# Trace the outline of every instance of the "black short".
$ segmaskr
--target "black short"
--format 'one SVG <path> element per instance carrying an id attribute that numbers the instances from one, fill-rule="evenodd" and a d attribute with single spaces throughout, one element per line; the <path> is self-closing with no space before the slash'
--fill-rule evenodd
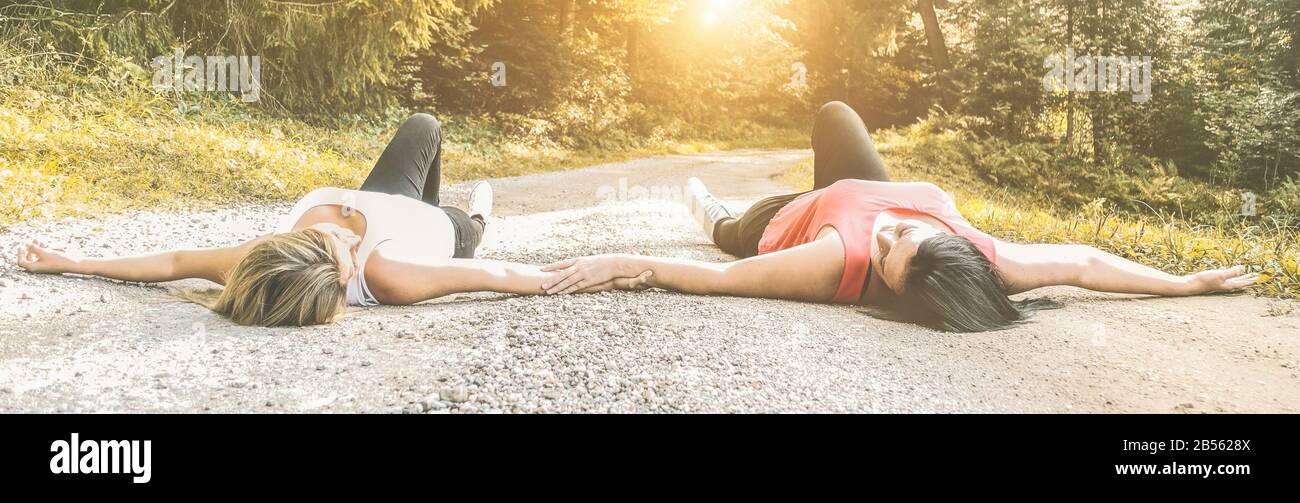
<path id="1" fill-rule="evenodd" d="M 758 254 L 758 246 L 767 226 L 780 210 L 804 192 L 768 197 L 757 202 L 739 218 L 729 218 L 718 222 L 715 226 L 713 240 L 725 252 L 740 257 L 750 257 Z"/>

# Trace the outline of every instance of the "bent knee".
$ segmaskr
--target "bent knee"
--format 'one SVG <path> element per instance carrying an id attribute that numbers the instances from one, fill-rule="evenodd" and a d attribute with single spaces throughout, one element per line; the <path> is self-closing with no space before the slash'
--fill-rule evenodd
<path id="1" fill-rule="evenodd" d="M 402 126 L 404 127 L 409 126 L 436 129 L 440 129 L 440 123 L 433 115 L 426 113 L 415 113 L 406 119 Z"/>
<path id="2" fill-rule="evenodd" d="M 862 127 L 862 120 L 856 111 L 846 104 L 840 101 L 832 101 L 823 105 L 819 110 L 815 118 L 814 131 L 825 129 L 828 130 L 840 130 L 846 128 L 858 128 Z"/>
<path id="3" fill-rule="evenodd" d="M 823 115 L 840 112 L 846 112 L 855 113 L 852 108 L 842 101 L 830 101 L 821 106 L 818 112 L 818 115 Z"/>
<path id="4" fill-rule="evenodd" d="M 858 118 L 857 112 L 844 102 L 840 101 L 832 101 L 824 104 L 819 110 L 817 114 L 818 120 L 825 120 L 832 119 L 841 120 L 847 118 Z"/>

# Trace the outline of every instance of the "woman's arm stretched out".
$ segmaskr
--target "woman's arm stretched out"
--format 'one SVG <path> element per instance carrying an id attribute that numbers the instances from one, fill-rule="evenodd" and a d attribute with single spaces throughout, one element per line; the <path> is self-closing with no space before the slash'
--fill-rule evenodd
<path id="1" fill-rule="evenodd" d="M 997 245 L 998 269 L 1009 295 L 1045 286 L 1067 285 L 1105 292 L 1170 296 L 1186 296 L 1240 289 L 1255 283 L 1258 278 L 1258 274 L 1246 274 L 1244 268 L 1240 266 L 1225 269 L 1211 270 L 1183 276 L 1169 274 L 1085 245 L 1037 244 L 1017 244 L 998 241 Z"/>
<path id="2" fill-rule="evenodd" d="M 612 280 L 616 289 L 625 285 L 617 279 L 625 278 L 631 287 L 655 287 L 693 294 L 759 297 L 824 302 L 831 300 L 836 293 L 844 263 L 843 245 L 837 233 L 827 227 L 822 238 L 796 247 L 726 263 L 712 263 L 691 260 L 617 254 L 570 259 L 545 266 L 542 271 L 555 271 L 557 278 L 542 286 L 548 294 L 588 292 L 594 287 L 608 286 Z"/>
<path id="3" fill-rule="evenodd" d="M 544 295 L 543 283 L 557 280 L 557 273 L 544 271 L 537 266 L 493 260 L 451 258 L 429 263 L 414 263 L 382 257 L 382 251 L 376 251 L 367 262 L 367 286 L 378 301 L 384 304 L 401 305 L 412 304 L 452 294 L 483 291 L 527 295 Z M 635 273 L 626 278 L 612 279 L 587 291 L 597 291 L 618 288 L 627 289 L 639 286 Z"/>
<path id="4" fill-rule="evenodd" d="M 161 282 L 191 278 L 203 278 L 224 285 L 226 275 L 263 237 L 233 247 L 169 251 L 135 256 L 108 258 L 90 258 L 53 248 L 37 239 L 19 248 L 17 260 L 19 266 L 30 272 L 56 274 L 67 273 L 89 275 L 125 281 L 142 282 Z"/>
<path id="5" fill-rule="evenodd" d="M 366 264 L 367 284 L 371 292 L 380 303 L 394 305 L 412 304 L 456 293 L 482 291 L 522 294 L 542 294 L 541 284 L 549 275 L 540 271 L 536 266 L 488 260 L 451 258 L 431 263 L 412 263 L 383 258 L 377 250 Z"/>
<path id="6" fill-rule="evenodd" d="M 482 291 L 522 294 L 543 294 L 542 283 L 557 276 L 530 265 L 478 259 L 451 259 L 429 264 L 414 264 L 386 258 L 377 250 L 367 263 L 368 285 L 378 301 L 385 304 L 411 304 L 455 293 Z M 17 260 L 19 266 L 31 272 L 56 274 L 65 273 L 91 275 L 117 280 L 139 282 L 161 282 L 192 278 L 202 278 L 224 285 L 228 274 L 252 248 L 265 238 L 259 238 L 234 247 L 170 251 L 134 256 L 110 258 L 87 258 L 55 248 L 35 240 L 19 249 Z M 629 278 L 621 278 L 596 285 L 587 291 L 634 287 L 635 273 Z"/>
<path id="7" fill-rule="evenodd" d="M 709 263 L 689 260 L 628 255 L 607 255 L 570 259 L 545 266 L 542 271 L 553 271 L 560 276 L 541 286 L 550 294 L 583 292 L 628 286 L 632 288 L 656 287 L 688 293 L 763 297 L 825 302 L 833 298 L 843 269 L 844 257 L 841 240 L 833 231 L 827 229 L 825 238 L 785 250 L 727 263 Z M 1257 274 L 1246 274 L 1241 266 L 1177 276 L 1084 245 L 1020 244 L 997 242 L 998 270 L 1009 295 L 1045 286 L 1066 285 L 1104 292 L 1177 296 L 1195 295 L 1240 289 L 1257 282 Z"/>

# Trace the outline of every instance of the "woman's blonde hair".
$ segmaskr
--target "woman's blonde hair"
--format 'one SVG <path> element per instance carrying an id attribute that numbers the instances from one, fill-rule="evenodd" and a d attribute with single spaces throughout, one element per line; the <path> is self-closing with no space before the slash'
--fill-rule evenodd
<path id="1" fill-rule="evenodd" d="M 228 275 L 224 289 L 204 292 L 176 291 L 178 297 L 203 305 L 241 325 L 268 326 L 300 326 L 329 323 L 346 310 L 346 293 L 340 282 L 340 271 L 335 243 L 325 232 L 308 228 L 293 232 L 272 236 L 254 246 Z"/>

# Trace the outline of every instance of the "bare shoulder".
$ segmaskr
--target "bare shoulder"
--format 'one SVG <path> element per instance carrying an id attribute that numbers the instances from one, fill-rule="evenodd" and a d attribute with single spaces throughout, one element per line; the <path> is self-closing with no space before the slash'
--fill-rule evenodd
<path id="1" fill-rule="evenodd" d="M 377 247 L 366 259 L 363 270 L 364 277 L 367 288 L 376 299 L 385 304 L 408 304 L 440 296 L 445 292 L 432 294 L 429 292 L 439 292 L 445 287 L 451 287 L 463 279 L 466 261 L 458 259 L 431 260 L 425 259 L 414 261 L 407 258 L 402 252 L 384 251 L 383 247 Z"/>
<path id="2" fill-rule="evenodd" d="M 404 304 L 397 301 L 401 295 L 403 284 L 396 279 L 407 273 L 403 271 L 404 264 L 385 255 L 377 248 L 366 259 L 363 270 L 365 284 L 370 293 L 380 302 L 384 304 Z"/>
<path id="3" fill-rule="evenodd" d="M 796 248 L 807 259 L 812 259 L 810 265 L 826 274 L 833 274 L 838 277 L 842 272 L 847 259 L 844 248 L 845 244 L 843 238 L 834 227 L 827 225 L 819 231 L 816 238 L 811 242 Z"/>
<path id="4" fill-rule="evenodd" d="M 395 283 L 392 278 L 400 274 L 401 263 L 384 254 L 381 249 L 375 248 L 366 259 L 363 270 L 365 283 L 371 292 L 377 296 L 393 287 Z"/>

